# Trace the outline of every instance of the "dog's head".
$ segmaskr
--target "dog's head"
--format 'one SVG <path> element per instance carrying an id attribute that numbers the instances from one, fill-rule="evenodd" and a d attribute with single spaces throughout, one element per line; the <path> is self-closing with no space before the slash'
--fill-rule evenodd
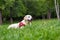
<path id="1" fill-rule="evenodd" d="M 31 15 L 27 15 L 23 18 L 26 20 L 31 22 L 32 20 L 32 16 Z"/>
<path id="2" fill-rule="evenodd" d="M 31 15 L 26 15 L 24 18 L 25 21 L 28 21 L 28 25 L 29 23 L 31 27 L 32 17 Z"/>

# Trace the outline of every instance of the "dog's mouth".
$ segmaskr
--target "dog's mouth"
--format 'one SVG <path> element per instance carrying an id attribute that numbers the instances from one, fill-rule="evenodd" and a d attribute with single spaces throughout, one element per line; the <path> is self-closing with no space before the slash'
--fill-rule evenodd
<path id="1" fill-rule="evenodd" d="M 31 19 L 32 20 L 27 20 L 30 22 L 33 20 Z"/>

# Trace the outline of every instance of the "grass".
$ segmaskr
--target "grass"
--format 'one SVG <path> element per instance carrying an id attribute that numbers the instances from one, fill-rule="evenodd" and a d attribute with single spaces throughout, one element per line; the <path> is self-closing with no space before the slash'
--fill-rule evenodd
<path id="1" fill-rule="evenodd" d="M 0 40 L 60 40 L 60 21 L 59 21 L 56 19 L 52 19 L 50 20 L 36 20 L 32 22 L 32 26 L 27 25 L 27 27 L 26 25 L 23 29 L 17 28 L 19 29 L 10 29 L 8 30 L 7 28 L 9 24 L 4 24 L 0 26 Z"/>

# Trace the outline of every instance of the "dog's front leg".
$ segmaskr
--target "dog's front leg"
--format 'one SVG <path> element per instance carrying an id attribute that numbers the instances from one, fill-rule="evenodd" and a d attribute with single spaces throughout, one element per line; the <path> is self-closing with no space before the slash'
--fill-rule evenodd
<path id="1" fill-rule="evenodd" d="M 29 25 L 31 26 L 32 25 L 30 21 Z"/>

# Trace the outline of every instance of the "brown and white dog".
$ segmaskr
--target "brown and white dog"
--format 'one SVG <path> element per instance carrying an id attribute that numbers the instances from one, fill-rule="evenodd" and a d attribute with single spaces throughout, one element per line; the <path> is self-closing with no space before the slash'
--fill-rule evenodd
<path id="1" fill-rule="evenodd" d="M 22 28 L 27 25 L 30 24 L 31 27 L 31 23 L 32 17 L 31 15 L 26 15 L 21 22 L 9 25 L 8 28 L 8 29 L 13 28 Z"/>

